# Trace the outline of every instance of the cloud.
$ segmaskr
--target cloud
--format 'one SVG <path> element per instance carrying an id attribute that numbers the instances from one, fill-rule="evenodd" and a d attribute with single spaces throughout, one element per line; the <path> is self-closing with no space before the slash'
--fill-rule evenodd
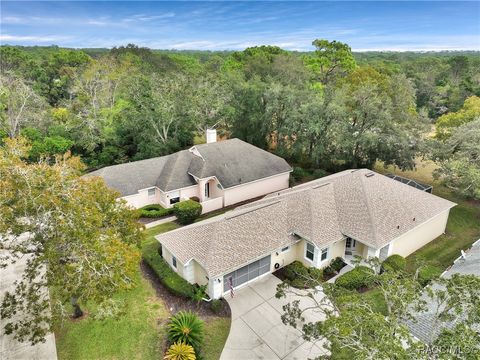
<path id="1" fill-rule="evenodd" d="M 123 22 L 147 22 L 151 21 L 156 20 L 171 18 L 175 17 L 175 13 L 173 12 L 167 12 L 167 13 L 156 15 L 136 14 L 122 19 Z"/>
<path id="2" fill-rule="evenodd" d="M 52 42 L 63 41 L 71 39 L 71 37 L 66 36 L 46 35 L 48 36 L 30 35 L 18 35 L 0 34 L 0 41 L 24 42 L 34 42 L 32 43 L 39 42 L 43 43 L 46 42 Z"/>

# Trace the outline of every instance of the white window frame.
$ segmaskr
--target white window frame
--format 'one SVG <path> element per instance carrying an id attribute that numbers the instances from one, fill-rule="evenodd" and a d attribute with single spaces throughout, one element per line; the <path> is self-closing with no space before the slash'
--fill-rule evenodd
<path id="1" fill-rule="evenodd" d="M 329 259 L 329 247 L 325 247 L 327 248 L 322 248 L 320 251 L 320 260 L 321 262 L 326 261 Z M 325 259 L 322 259 L 322 257 L 324 253 L 324 250 L 326 255 Z"/>
<path id="2" fill-rule="evenodd" d="M 286 246 L 282 248 L 281 249 L 281 253 L 285 253 L 289 251 L 290 251 L 290 246 Z"/>
<path id="3" fill-rule="evenodd" d="M 308 242 L 306 242 L 304 256 L 306 260 L 313 263 L 315 258 L 315 246 L 312 244 Z M 312 255 L 312 259 L 311 259 L 306 255 L 309 253 L 313 254 Z M 311 251 L 308 249 L 309 245 L 313 247 L 313 250 Z"/>
<path id="4" fill-rule="evenodd" d="M 177 269 L 177 261 L 176 257 L 172 255 L 172 267 L 175 269 Z"/>
<path id="5" fill-rule="evenodd" d="M 156 195 L 156 189 L 154 188 L 149 188 L 148 191 L 148 196 L 151 197 Z M 153 191 L 153 194 L 151 194 L 151 191 Z"/>

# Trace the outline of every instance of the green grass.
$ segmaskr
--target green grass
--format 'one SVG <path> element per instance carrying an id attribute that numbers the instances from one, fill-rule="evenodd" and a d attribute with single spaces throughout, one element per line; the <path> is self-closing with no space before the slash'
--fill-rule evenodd
<path id="1" fill-rule="evenodd" d="M 176 229 L 180 227 L 180 225 L 174 222 L 168 222 L 145 230 L 145 238 L 142 244 L 142 247 L 153 242 L 157 242 L 154 237 L 155 236 L 162 233 L 170 231 Z"/>
<path id="2" fill-rule="evenodd" d="M 162 301 L 156 298 L 155 291 L 146 279 L 142 278 L 139 272 L 139 284 L 135 289 L 118 294 L 116 298 L 124 301 L 126 311 L 117 319 L 111 318 L 104 320 L 95 320 L 90 317 L 75 321 L 68 320 L 64 322 L 63 326 L 57 325 L 55 331 L 58 359 L 160 359 L 162 355 L 162 347 L 164 336 L 164 327 L 159 323 L 168 319 L 168 313 Z M 96 308 L 90 307 L 83 310 L 93 312 Z"/>
<path id="3" fill-rule="evenodd" d="M 474 241 L 480 238 L 480 209 L 464 203 L 460 203 L 450 211 L 450 215 L 447 225 L 446 233 L 435 240 L 426 245 L 407 257 L 407 268 L 410 272 L 415 270 L 417 261 L 421 260 L 428 264 L 439 267 L 443 270 L 449 267 L 460 254 L 460 250 L 465 250 L 471 246 Z"/>
<path id="4" fill-rule="evenodd" d="M 202 353 L 205 360 L 218 360 L 222 351 L 230 330 L 231 318 L 224 318 L 216 317 L 214 318 L 210 318 L 205 321 L 205 338 L 204 343 L 202 347 Z"/>

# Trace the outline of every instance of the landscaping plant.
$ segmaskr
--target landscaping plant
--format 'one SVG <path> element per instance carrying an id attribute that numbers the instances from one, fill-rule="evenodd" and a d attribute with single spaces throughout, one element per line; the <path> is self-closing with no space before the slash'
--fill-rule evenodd
<path id="1" fill-rule="evenodd" d="M 384 260 L 381 266 L 382 272 L 385 271 L 405 271 L 406 267 L 406 259 L 400 255 L 396 254 L 389 256 L 388 258 Z"/>
<path id="2" fill-rule="evenodd" d="M 164 357 L 164 360 L 196 360 L 195 352 L 192 346 L 187 344 L 183 342 L 179 342 L 172 344 L 167 351 Z"/>
<path id="3" fill-rule="evenodd" d="M 350 271 L 338 277 L 335 283 L 338 286 L 351 290 L 360 290 L 366 288 L 368 288 L 372 285 L 374 277 L 374 271 L 366 266 L 358 266 Z"/>
<path id="4" fill-rule="evenodd" d="M 199 203 L 192 200 L 185 200 L 187 201 L 182 201 L 174 205 L 174 213 L 177 218 L 179 223 L 183 225 L 191 224 L 201 215 L 202 211 L 202 205 Z"/>
<path id="5" fill-rule="evenodd" d="M 183 342 L 193 347 L 198 354 L 199 350 L 203 341 L 204 331 L 204 324 L 193 312 L 187 311 L 181 311 L 172 317 L 168 325 L 168 338 L 171 343 L 179 342 Z"/>

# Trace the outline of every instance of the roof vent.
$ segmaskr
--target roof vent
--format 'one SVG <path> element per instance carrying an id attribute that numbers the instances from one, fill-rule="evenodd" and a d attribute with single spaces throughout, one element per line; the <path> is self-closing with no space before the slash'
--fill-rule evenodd
<path id="1" fill-rule="evenodd" d="M 397 229 L 400 229 L 400 225 L 397 225 Z"/>
<path id="2" fill-rule="evenodd" d="M 416 220 L 415 216 L 413 219 L 414 223 Z"/>
<path id="3" fill-rule="evenodd" d="M 373 172 L 368 172 L 370 173 L 366 173 L 365 176 L 366 177 L 371 177 L 375 175 L 375 173 Z"/>

